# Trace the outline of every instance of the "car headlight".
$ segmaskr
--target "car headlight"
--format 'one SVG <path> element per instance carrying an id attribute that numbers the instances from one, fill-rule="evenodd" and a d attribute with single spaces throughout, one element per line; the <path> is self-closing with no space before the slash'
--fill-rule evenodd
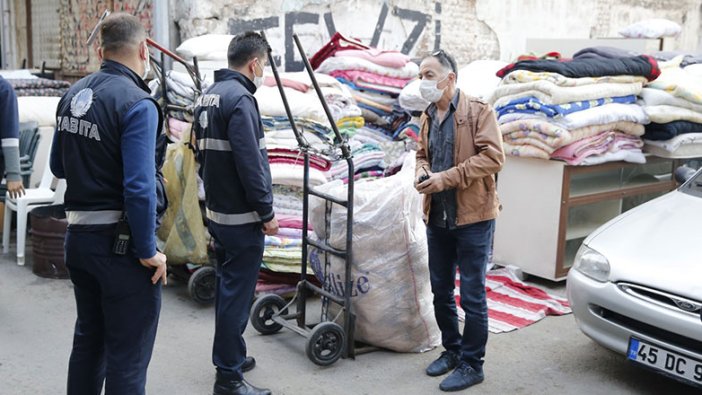
<path id="1" fill-rule="evenodd" d="M 583 244 L 578 251 L 575 258 L 573 269 L 574 269 L 591 278 L 597 281 L 604 282 L 608 280 L 610 272 L 610 266 L 606 257 L 584 244 Z"/>

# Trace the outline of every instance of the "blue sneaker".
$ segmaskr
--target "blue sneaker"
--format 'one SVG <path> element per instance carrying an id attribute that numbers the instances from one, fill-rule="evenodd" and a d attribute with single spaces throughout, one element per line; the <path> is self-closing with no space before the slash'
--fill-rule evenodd
<path id="1" fill-rule="evenodd" d="M 484 381 L 484 374 L 473 369 L 470 365 L 465 362 L 461 362 L 458 366 L 448 377 L 444 379 L 440 385 L 440 390 L 448 392 L 459 391 L 480 383 Z"/>

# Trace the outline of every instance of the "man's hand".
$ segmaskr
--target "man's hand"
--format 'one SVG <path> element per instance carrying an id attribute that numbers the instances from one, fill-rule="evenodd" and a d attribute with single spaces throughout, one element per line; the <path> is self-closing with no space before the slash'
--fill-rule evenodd
<path id="1" fill-rule="evenodd" d="M 431 194 L 440 192 L 444 190 L 445 188 L 443 184 L 443 180 L 441 178 L 440 174 L 436 173 L 431 173 L 429 179 L 422 182 L 417 185 L 416 188 L 421 194 Z"/>
<path id="2" fill-rule="evenodd" d="M 416 178 L 414 183 L 415 189 L 419 190 L 418 186 L 424 181 L 425 181 L 433 175 L 433 173 L 425 168 L 422 168 Z"/>
<path id="3" fill-rule="evenodd" d="M 272 220 L 263 224 L 263 232 L 264 234 L 269 236 L 273 236 L 277 234 L 279 230 L 279 225 L 277 220 L 278 219 L 274 217 Z"/>
<path id="4" fill-rule="evenodd" d="M 167 267 L 166 263 L 167 259 L 165 255 L 161 252 L 157 252 L 154 256 L 148 259 L 140 259 L 140 263 L 145 267 L 150 268 L 155 268 L 155 273 L 151 279 L 153 284 L 157 284 L 160 279 L 165 286 L 167 283 Z"/>
<path id="5" fill-rule="evenodd" d="M 24 187 L 22 181 L 7 181 L 7 191 L 9 194 L 10 198 L 15 199 L 16 199 L 24 195 L 25 193 Z"/>

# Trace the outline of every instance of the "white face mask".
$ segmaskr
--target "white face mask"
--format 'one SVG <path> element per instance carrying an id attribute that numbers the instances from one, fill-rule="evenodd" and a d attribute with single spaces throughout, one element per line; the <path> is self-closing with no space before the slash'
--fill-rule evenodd
<path id="1" fill-rule="evenodd" d="M 446 88 L 440 89 L 437 86 L 437 84 L 444 81 L 448 77 L 448 73 L 443 79 L 439 80 L 431 80 L 423 79 L 420 84 L 419 88 L 421 96 L 426 100 L 430 102 L 434 103 L 440 100 Z"/>
<path id="2" fill-rule="evenodd" d="M 147 57 L 144 64 L 144 72 L 141 78 L 145 80 L 148 76 L 151 69 L 149 52 L 148 47 L 147 45 L 146 47 L 146 51 Z"/>
<path id="3" fill-rule="evenodd" d="M 264 69 L 262 65 L 257 61 L 256 63 L 261 69 L 261 76 L 257 76 L 254 70 L 254 77 L 253 82 L 257 89 L 261 87 L 263 85 L 264 81 Z"/>

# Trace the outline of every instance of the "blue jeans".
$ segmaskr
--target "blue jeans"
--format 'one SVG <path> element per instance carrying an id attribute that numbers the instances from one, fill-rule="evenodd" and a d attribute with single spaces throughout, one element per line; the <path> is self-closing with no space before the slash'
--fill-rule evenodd
<path id="1" fill-rule="evenodd" d="M 435 317 L 442 334 L 442 344 L 445 349 L 459 354 L 461 359 L 478 371 L 482 371 L 483 360 L 488 334 L 488 318 L 485 286 L 486 268 L 491 248 L 495 220 L 490 220 L 451 230 L 430 225 L 427 228 L 430 278 L 434 301 Z M 458 319 L 454 294 L 455 285 L 456 267 L 460 270 L 460 302 L 465 314 L 465 325 L 462 337 L 459 331 Z"/>
<path id="2" fill-rule="evenodd" d="M 220 225 L 210 221 L 208 227 L 214 241 L 217 260 L 216 273 L 215 330 L 213 349 L 213 362 L 221 376 L 237 380 L 244 380 L 241 369 L 247 354 L 246 345 L 243 337 L 248 321 L 264 250 L 265 237 L 260 223 L 237 226 Z"/>
<path id="3" fill-rule="evenodd" d="M 69 226 L 65 240 L 65 259 L 74 288 L 77 310 L 73 347 L 69 361 L 67 395 L 100 395 L 104 382 L 106 395 L 137 395 L 145 393 L 146 376 L 155 340 L 161 304 L 161 284 L 151 284 L 153 270 L 143 267 L 131 251 L 122 256 L 111 253 L 114 237 L 114 225 L 97 225 L 93 226 Z"/>

